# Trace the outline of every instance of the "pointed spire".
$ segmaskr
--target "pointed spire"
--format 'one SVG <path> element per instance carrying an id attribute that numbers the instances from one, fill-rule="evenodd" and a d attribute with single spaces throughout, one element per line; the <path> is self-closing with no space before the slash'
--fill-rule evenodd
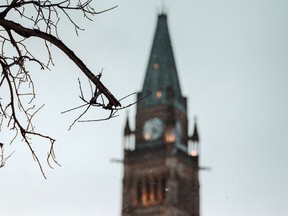
<path id="1" fill-rule="evenodd" d="M 194 130 L 192 136 L 189 136 L 188 139 L 189 140 L 192 142 L 188 143 L 188 154 L 192 156 L 193 157 L 199 156 L 199 136 L 197 128 L 197 123 L 196 123 L 197 121 L 195 116 L 194 120 L 195 124 L 194 122 Z"/>
<path id="2" fill-rule="evenodd" d="M 196 142 L 199 143 L 199 137 L 197 127 L 196 120 L 194 124 L 194 129 L 193 134 L 191 138 L 192 142 Z"/>
<path id="3" fill-rule="evenodd" d="M 131 135 L 131 131 L 129 123 L 129 118 L 127 114 L 126 122 L 124 130 L 124 137 L 130 136 Z"/>
<path id="4" fill-rule="evenodd" d="M 131 142 L 131 135 L 134 134 L 134 131 L 131 130 L 129 122 L 129 115 L 127 112 L 126 125 L 125 123 L 124 134 L 124 144 L 123 142 L 124 150 L 126 151 L 130 151 L 134 149 L 135 147 L 136 146 L 132 143 Z"/>
<path id="5" fill-rule="evenodd" d="M 173 105 L 185 113 L 186 113 L 186 99 L 182 95 L 178 77 L 169 32 L 168 30 L 167 17 L 165 14 L 159 14 L 158 19 L 157 26 L 151 51 L 147 69 L 142 91 L 139 96 L 143 97 L 149 95 L 145 100 L 141 100 L 138 107 L 143 107 L 152 106 L 158 104 Z"/>

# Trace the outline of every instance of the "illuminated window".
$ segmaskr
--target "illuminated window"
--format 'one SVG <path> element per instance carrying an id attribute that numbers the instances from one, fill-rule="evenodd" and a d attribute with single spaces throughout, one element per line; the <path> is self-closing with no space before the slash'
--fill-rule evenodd
<path id="1" fill-rule="evenodd" d="M 176 139 L 175 132 L 174 128 L 170 127 L 172 128 L 168 128 L 165 133 L 165 142 L 167 143 L 171 143 L 175 142 Z"/>
<path id="2" fill-rule="evenodd" d="M 162 177 L 161 182 L 159 178 L 150 176 L 142 180 L 139 180 L 136 185 L 136 194 L 134 204 L 135 206 L 138 205 L 146 207 L 146 206 L 150 206 L 155 205 L 158 203 L 163 202 L 164 198 L 165 198 L 166 188 L 166 179 Z"/>
<path id="3" fill-rule="evenodd" d="M 154 71 L 158 71 L 159 67 L 159 64 L 158 63 L 154 63 L 153 66 Z"/>
<path id="4" fill-rule="evenodd" d="M 161 98 L 162 96 L 162 91 L 158 90 L 157 92 L 156 90 L 156 96 L 157 98 Z"/>
<path id="5" fill-rule="evenodd" d="M 191 155 L 192 156 L 194 157 L 197 156 L 197 151 L 196 150 L 192 150 Z"/>
<path id="6" fill-rule="evenodd" d="M 151 140 L 152 136 L 150 133 L 145 133 L 144 135 L 144 139 L 147 140 Z"/>
<path id="7" fill-rule="evenodd" d="M 193 157 L 199 156 L 198 155 L 198 146 L 197 142 L 191 142 L 193 143 L 188 143 L 188 154 L 192 156 Z"/>

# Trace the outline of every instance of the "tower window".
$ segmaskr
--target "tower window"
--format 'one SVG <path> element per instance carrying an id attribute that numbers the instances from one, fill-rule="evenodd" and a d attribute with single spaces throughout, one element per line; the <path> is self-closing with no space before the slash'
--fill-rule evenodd
<path id="1" fill-rule="evenodd" d="M 196 150 L 192 150 L 191 155 L 192 156 L 194 157 L 197 156 L 197 151 Z"/>
<path id="2" fill-rule="evenodd" d="M 157 98 L 161 98 L 162 96 L 162 91 L 161 90 L 157 90 L 156 92 L 156 96 Z"/>
<path id="3" fill-rule="evenodd" d="M 194 157 L 198 156 L 198 143 L 196 142 L 191 142 L 193 143 L 189 143 L 188 146 L 188 151 L 191 156 Z"/>
<path id="4" fill-rule="evenodd" d="M 173 127 L 169 127 L 166 129 L 165 136 L 165 142 L 169 144 L 170 143 L 174 143 L 176 139 L 175 133 L 175 129 Z"/>
<path id="5" fill-rule="evenodd" d="M 137 205 L 144 206 L 148 206 L 157 205 L 155 204 L 160 203 L 164 201 L 166 190 L 166 179 L 164 178 L 160 179 L 156 177 L 150 176 L 138 181 L 136 185 L 136 194 L 134 204 L 136 207 Z"/>
<path id="6" fill-rule="evenodd" d="M 159 67 L 159 64 L 158 63 L 154 63 L 153 66 L 154 71 L 158 71 Z"/>

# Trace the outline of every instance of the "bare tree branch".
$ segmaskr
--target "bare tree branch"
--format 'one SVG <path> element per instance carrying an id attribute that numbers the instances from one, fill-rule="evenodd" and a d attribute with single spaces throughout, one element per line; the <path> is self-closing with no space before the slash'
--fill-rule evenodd
<path id="1" fill-rule="evenodd" d="M 0 53 L 0 63 L 1 67 L 0 76 L 0 135 L 2 132 L 1 128 L 7 127 L 16 134 L 11 142 L 15 141 L 19 137 L 27 145 L 31 152 L 32 156 L 40 168 L 42 175 L 46 178 L 41 162 L 32 147 L 31 142 L 31 137 L 38 137 L 48 141 L 50 145 L 47 158 L 48 165 L 52 168 L 51 162 L 58 164 L 54 151 L 54 147 L 55 139 L 47 135 L 37 132 L 33 124 L 33 118 L 43 106 L 37 108 L 33 103 L 36 95 L 33 80 L 26 67 L 26 62 L 30 62 L 38 64 L 41 69 L 49 68 L 50 64 L 54 65 L 50 48 L 53 45 L 62 51 L 65 55 L 69 57 L 83 73 L 95 86 L 95 90 L 94 99 L 87 102 L 88 110 L 90 106 L 99 107 L 110 111 L 110 118 L 114 116 L 113 112 L 121 106 L 120 102 L 116 98 L 100 80 L 101 74 L 95 75 L 73 51 L 67 46 L 62 41 L 58 34 L 58 27 L 60 19 L 65 18 L 75 30 L 76 34 L 82 29 L 73 17 L 74 13 L 78 12 L 82 13 L 87 20 L 92 20 L 92 16 L 114 9 L 117 6 L 98 12 L 91 6 L 92 0 L 80 1 L 64 0 L 60 1 L 42 0 L 8 0 L 0 2 L 0 42 L 1 46 Z M 28 42 L 29 41 L 33 42 L 37 39 L 43 41 L 48 55 L 47 63 L 44 63 L 38 55 L 34 53 Z M 5 158 L 3 155 L 3 145 L 1 145 L 0 168 L 10 156 Z M 82 115 L 77 118 L 75 122 L 85 114 L 86 110 Z M 96 101 L 100 95 L 101 103 Z M 84 101 L 83 94 L 81 99 Z M 4 89 L 6 93 L 3 95 Z"/>
<path id="2" fill-rule="evenodd" d="M 80 58 L 75 55 L 73 51 L 66 46 L 62 41 L 58 39 L 54 36 L 40 31 L 36 29 L 32 29 L 26 28 L 22 26 L 21 25 L 9 20 L 1 20 L 0 18 L 0 26 L 2 26 L 6 29 L 12 30 L 25 38 L 34 37 L 40 38 L 48 41 L 56 46 L 66 54 L 80 69 L 97 87 L 101 93 L 105 95 L 109 101 L 109 105 L 111 106 L 115 106 L 116 107 L 121 106 L 120 102 L 116 99 L 97 77 L 90 71 Z"/>

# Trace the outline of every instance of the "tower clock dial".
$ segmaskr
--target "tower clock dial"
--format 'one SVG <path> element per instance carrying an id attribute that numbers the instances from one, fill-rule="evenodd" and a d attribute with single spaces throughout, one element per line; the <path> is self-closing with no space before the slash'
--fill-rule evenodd
<path id="1" fill-rule="evenodd" d="M 164 130 L 163 123 L 160 118 L 155 118 L 157 117 L 150 119 L 145 122 L 143 128 L 143 136 L 146 141 L 153 140 L 155 140 L 159 138 L 162 134 Z"/>

